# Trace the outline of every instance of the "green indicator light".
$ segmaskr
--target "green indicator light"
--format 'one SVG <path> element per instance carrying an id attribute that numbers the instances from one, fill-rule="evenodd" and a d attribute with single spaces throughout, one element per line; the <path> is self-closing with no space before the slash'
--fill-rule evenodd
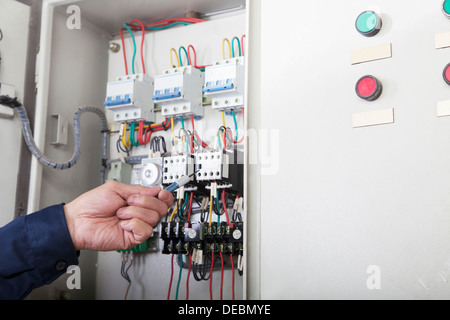
<path id="1" fill-rule="evenodd" d="M 446 16 L 450 18 L 450 1 L 446 0 L 444 2 L 443 0 L 442 8 L 443 12 Z"/>
<path id="2" fill-rule="evenodd" d="M 366 11 L 362 13 L 361 13 L 356 20 L 356 21 L 355 25 L 358 32 L 365 36 L 366 36 L 370 37 L 375 35 L 380 31 L 381 27 L 381 19 L 379 15 L 372 11 Z"/>

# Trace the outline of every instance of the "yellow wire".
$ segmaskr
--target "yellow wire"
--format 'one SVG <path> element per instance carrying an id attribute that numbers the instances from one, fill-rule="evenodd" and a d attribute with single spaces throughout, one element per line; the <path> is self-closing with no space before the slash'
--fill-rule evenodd
<path id="1" fill-rule="evenodd" d="M 223 125 L 226 129 L 225 118 L 225 114 L 223 110 L 222 113 L 222 119 Z"/>
<path id="2" fill-rule="evenodd" d="M 172 136 L 175 141 L 179 141 L 179 139 L 175 136 L 174 129 L 174 119 L 172 116 L 171 121 L 171 128 Z"/>
<path id="3" fill-rule="evenodd" d="M 212 208 L 213 204 L 212 197 L 212 193 L 211 193 L 210 197 L 210 201 L 209 216 L 209 226 L 211 226 L 212 222 Z"/>
<path id="4" fill-rule="evenodd" d="M 170 57 L 171 67 L 175 67 L 174 66 L 172 58 L 172 52 L 174 52 L 177 60 L 178 66 L 179 68 L 180 66 L 180 62 L 179 57 L 177 51 L 173 48 L 171 48 L 170 53 Z"/>
<path id="5" fill-rule="evenodd" d="M 229 55 L 231 58 L 232 54 L 231 49 L 231 45 L 228 39 L 224 38 L 226 39 L 223 39 L 222 48 L 222 55 L 223 59 L 227 59 L 225 57 L 225 42 L 229 43 L 228 44 L 229 50 Z"/>
<path id="6" fill-rule="evenodd" d="M 170 217 L 170 222 L 172 222 L 174 216 L 178 210 L 178 202 L 176 202 L 176 204 L 175 208 L 172 213 Z"/>
<path id="7" fill-rule="evenodd" d="M 131 142 L 128 138 L 128 142 L 126 137 L 127 129 L 127 125 L 125 121 L 124 124 L 122 136 L 121 138 L 123 146 L 125 147 L 129 147 L 131 146 Z"/>

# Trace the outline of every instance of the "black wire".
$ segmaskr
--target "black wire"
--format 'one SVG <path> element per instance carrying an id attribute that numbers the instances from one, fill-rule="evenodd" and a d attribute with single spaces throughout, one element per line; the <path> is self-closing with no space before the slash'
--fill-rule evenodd
<path id="1" fill-rule="evenodd" d="M 22 107 L 22 103 L 19 101 L 18 101 L 17 97 L 12 98 L 8 96 L 3 95 L 1 96 L 0 97 L 0 104 L 3 105 L 7 106 L 11 108 L 15 108 Z"/>
<path id="2" fill-rule="evenodd" d="M 1 29 L 0 30 L 0 42 L 3 38 L 3 33 Z"/>
<path id="3" fill-rule="evenodd" d="M 121 138 L 119 138 L 116 143 L 116 147 L 118 152 L 120 152 L 121 151 L 126 153 L 127 155 L 127 157 L 129 157 L 129 153 L 132 149 L 132 146 L 129 147 L 131 148 L 125 147 L 124 148 L 126 149 L 123 149 L 123 147 L 121 143 Z"/>

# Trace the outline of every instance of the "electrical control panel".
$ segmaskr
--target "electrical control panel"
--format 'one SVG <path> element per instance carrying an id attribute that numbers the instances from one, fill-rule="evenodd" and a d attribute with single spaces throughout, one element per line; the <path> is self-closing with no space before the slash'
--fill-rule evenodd
<path id="1" fill-rule="evenodd" d="M 151 77 L 145 74 L 132 74 L 134 75 L 118 76 L 116 81 L 107 83 L 107 87 L 106 98 L 104 102 L 104 107 L 113 112 L 113 117 L 114 121 L 119 122 L 134 120 L 155 121 L 154 106 L 152 99 L 151 92 L 153 92 L 153 83 Z"/>
<path id="2" fill-rule="evenodd" d="M 192 66 L 185 66 L 183 67 L 173 68 L 165 70 L 163 75 L 156 76 L 153 97 L 153 101 L 161 106 L 161 112 L 163 116 L 190 115 L 203 116 L 203 111 L 202 104 L 203 98 L 201 89 L 204 77 L 202 72 Z"/>
<path id="3" fill-rule="evenodd" d="M 238 57 L 215 61 L 212 66 L 205 67 L 205 80 L 203 88 L 204 95 L 211 98 L 212 102 L 212 108 L 220 110 L 230 110 L 244 106 L 245 70 L 243 57 Z"/>

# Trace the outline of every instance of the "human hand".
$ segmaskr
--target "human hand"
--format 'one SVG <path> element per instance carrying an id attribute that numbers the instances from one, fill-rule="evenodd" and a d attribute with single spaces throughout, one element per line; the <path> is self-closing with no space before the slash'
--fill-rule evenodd
<path id="1" fill-rule="evenodd" d="M 69 231 L 76 250 L 86 249 L 88 250 L 105 251 L 129 249 L 143 242 L 151 236 L 153 229 L 161 217 L 165 215 L 173 202 L 173 197 L 171 193 L 158 187 L 150 188 L 134 185 L 129 185 L 113 181 L 110 181 L 83 194 L 68 204 L 64 205 L 64 211 Z"/>

